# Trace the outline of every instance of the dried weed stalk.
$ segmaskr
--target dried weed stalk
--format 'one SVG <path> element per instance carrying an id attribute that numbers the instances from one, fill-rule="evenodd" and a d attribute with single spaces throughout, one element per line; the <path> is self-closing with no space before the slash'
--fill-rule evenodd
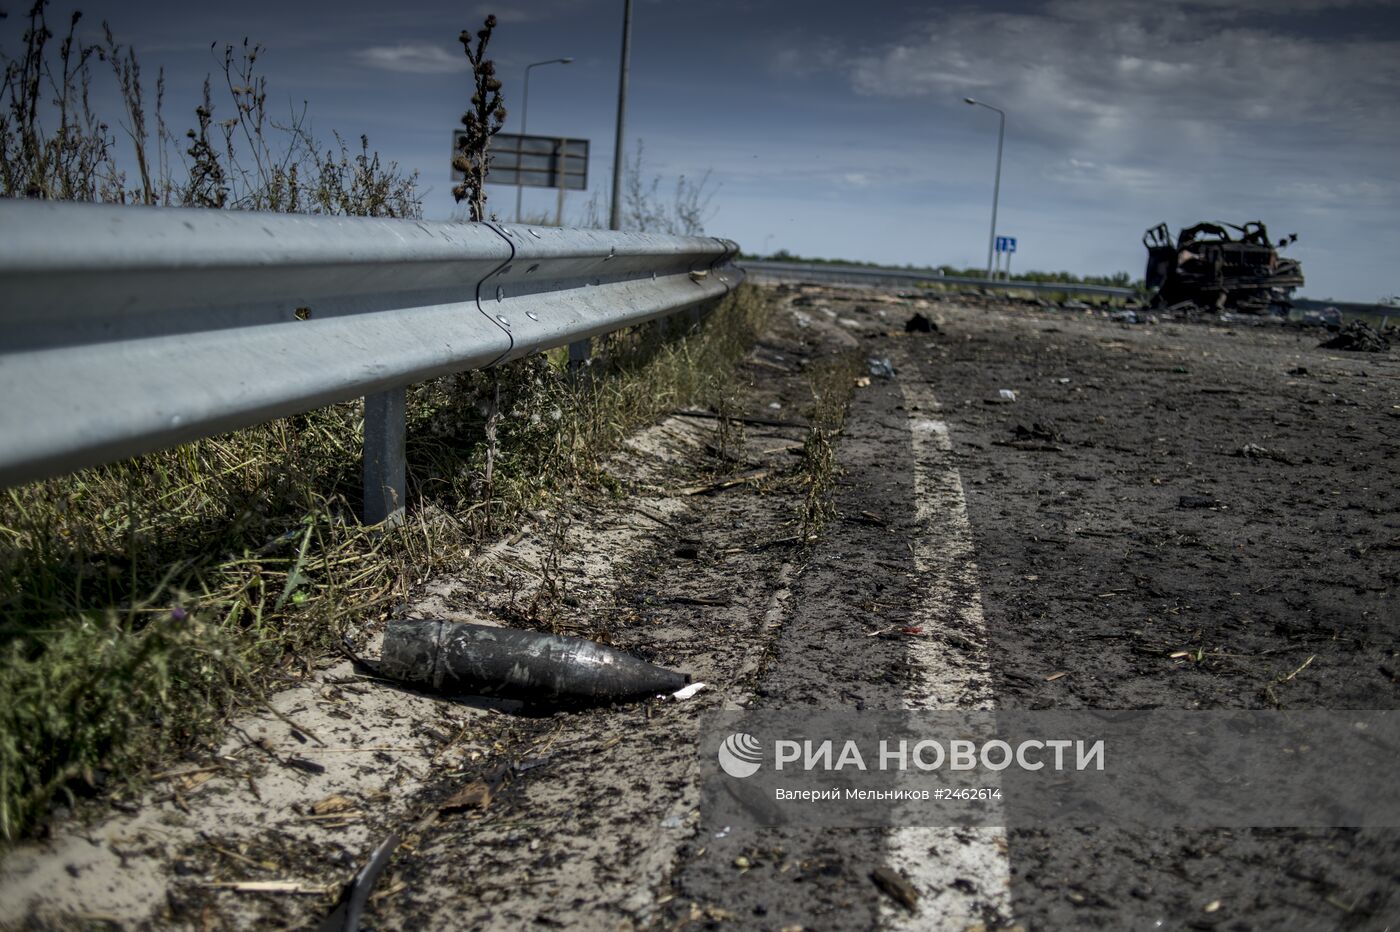
<path id="1" fill-rule="evenodd" d="M 457 202 L 468 200 L 471 221 L 480 222 L 486 219 L 486 180 L 489 169 L 489 146 L 491 138 L 502 130 L 507 114 L 500 91 L 503 83 L 495 76 L 495 62 L 485 58 L 486 49 L 497 22 L 494 15 L 487 15 L 482 29 L 477 31 L 475 51 L 472 44 L 473 35 L 464 30 L 459 37 L 473 72 L 474 88 L 470 109 L 463 115 L 461 122 L 465 130 L 461 147 L 454 159 L 453 166 L 466 175 L 464 181 L 452 190 Z"/>

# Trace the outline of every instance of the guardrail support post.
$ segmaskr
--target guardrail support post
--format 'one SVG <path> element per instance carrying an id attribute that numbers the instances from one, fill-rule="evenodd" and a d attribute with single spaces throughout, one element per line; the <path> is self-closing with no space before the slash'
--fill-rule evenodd
<path id="1" fill-rule="evenodd" d="M 364 520 L 366 524 L 385 524 L 391 527 L 399 525 L 404 518 L 406 493 L 405 435 L 406 431 L 406 388 L 400 387 L 365 397 L 363 464 L 364 486 Z"/>
<path id="2" fill-rule="evenodd" d="M 569 344 L 569 371 L 575 372 L 588 362 L 591 356 L 591 338 L 586 338 Z"/>

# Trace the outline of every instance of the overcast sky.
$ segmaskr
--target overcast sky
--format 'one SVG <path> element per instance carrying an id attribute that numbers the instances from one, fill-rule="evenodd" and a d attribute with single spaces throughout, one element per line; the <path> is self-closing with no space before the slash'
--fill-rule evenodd
<path id="1" fill-rule="evenodd" d="M 748 249 L 889 262 L 985 264 L 996 142 L 997 114 L 961 103 L 970 94 L 1007 111 L 999 232 L 1018 237 L 1017 268 L 1142 275 L 1142 230 L 1163 220 L 1175 228 L 1204 219 L 1263 220 L 1276 237 L 1297 231 L 1309 296 L 1371 301 L 1400 293 L 1400 8 L 1341 0 L 1220 0 L 1192 3 L 1080 0 L 1033 4 L 983 0 L 943 3 L 758 0 L 636 0 L 627 138 L 644 140 L 648 174 L 710 176 L 716 210 L 707 231 L 739 240 Z M 102 18 L 141 53 L 148 74 L 167 69 L 167 120 L 184 131 L 202 75 L 215 67 L 209 45 L 251 38 L 268 49 L 259 62 L 282 111 L 305 100 L 318 133 L 368 134 L 373 148 L 420 174 L 429 218 L 453 214 L 448 171 L 450 133 L 464 109 L 467 77 L 457 33 L 494 11 L 501 21 L 491 48 L 506 86 L 509 131 L 519 131 L 521 74 L 527 62 L 570 55 L 577 61 L 533 70 L 529 130 L 592 140 L 591 189 L 603 190 L 611 173 L 622 0 L 522 0 L 494 5 L 376 0 L 243 0 L 235 5 L 104 0 L 80 5 L 94 30 Z M 3 48 L 14 55 L 27 4 L 1 0 Z M 514 189 L 496 187 L 489 205 L 506 220 L 513 215 Z M 553 192 L 529 191 L 526 212 L 553 211 Z M 588 196 L 572 193 L 567 214 L 577 221 Z M 50 19 L 62 24 L 70 7 L 56 6 Z"/>

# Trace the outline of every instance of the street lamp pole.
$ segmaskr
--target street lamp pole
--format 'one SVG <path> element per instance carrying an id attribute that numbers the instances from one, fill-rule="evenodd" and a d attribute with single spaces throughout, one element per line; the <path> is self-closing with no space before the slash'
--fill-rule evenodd
<path id="1" fill-rule="evenodd" d="M 624 126 L 629 73 L 631 24 L 632 18 L 632 0 L 625 0 L 623 26 L 619 83 L 619 92 L 617 112 L 609 230 L 619 230 L 621 219 L 621 194 L 624 157 L 624 143 L 625 137 Z"/>
<path id="2" fill-rule="evenodd" d="M 965 97 L 964 102 L 970 105 L 980 106 L 993 111 L 999 115 L 999 126 L 996 169 L 990 231 L 989 238 L 987 268 L 987 276 L 991 279 L 993 272 L 993 261 L 996 233 L 997 211 L 999 196 L 999 189 L 1005 126 L 1005 112 L 1000 109 L 970 97 Z"/>
<path id="3" fill-rule="evenodd" d="M 554 63 L 565 64 L 572 63 L 573 58 L 567 57 L 541 61 L 529 64 L 525 67 L 521 114 L 521 137 L 527 135 L 528 93 L 530 70 L 535 67 Z M 521 209 L 523 186 L 520 182 L 520 175 L 519 152 L 517 152 L 517 193 L 515 211 L 515 222 L 519 223 L 521 219 Z"/>

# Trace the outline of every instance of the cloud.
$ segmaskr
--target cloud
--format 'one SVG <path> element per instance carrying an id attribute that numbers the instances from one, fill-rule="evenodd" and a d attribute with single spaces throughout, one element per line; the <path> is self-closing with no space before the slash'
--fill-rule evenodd
<path id="1" fill-rule="evenodd" d="M 1396 199 L 1400 194 L 1400 183 L 1374 180 L 1322 182 L 1312 181 L 1295 181 L 1282 186 L 1279 193 L 1283 196 L 1306 206 L 1324 206 L 1343 201 L 1363 200 L 1369 202 Z"/>
<path id="2" fill-rule="evenodd" d="M 531 0 L 527 2 L 518 0 L 509 5 L 489 3 L 476 5 L 474 14 L 477 20 L 483 20 L 488 15 L 494 15 L 500 23 L 518 24 L 523 23 L 543 22 L 565 15 L 588 9 L 592 4 L 587 0 Z"/>
<path id="3" fill-rule="evenodd" d="M 1071 157 L 1047 165 L 1042 175 L 1049 181 L 1064 184 L 1086 184 L 1121 189 L 1130 189 L 1142 192 L 1163 192 L 1171 187 L 1171 179 L 1160 171 L 1131 165 L 1105 164 Z"/>
<path id="4" fill-rule="evenodd" d="M 487 15 L 495 15 L 499 23 L 521 23 L 533 21 L 537 18 L 532 12 L 521 9 L 517 6 L 501 8 L 491 4 L 477 6 L 475 11 L 476 17 L 484 20 Z"/>
<path id="5" fill-rule="evenodd" d="M 829 43 L 812 42 L 788 45 L 779 48 L 771 54 L 768 64 L 769 71 L 776 76 L 802 78 L 829 71 L 836 67 L 841 60 Z"/>
<path id="6" fill-rule="evenodd" d="M 866 96 L 935 98 L 951 109 L 965 96 L 976 96 L 1006 110 L 1008 143 L 1051 150 L 1044 175 L 1069 184 L 1106 185 L 1139 191 L 1153 188 L 1173 174 L 1202 189 L 1237 178 L 1241 184 L 1319 182 L 1317 174 L 1330 176 L 1323 185 L 1338 198 L 1364 198 L 1371 189 L 1328 182 L 1355 175 L 1395 179 L 1392 153 L 1400 146 L 1400 35 L 1393 29 L 1365 30 L 1365 16 L 1344 11 L 1327 15 L 1351 31 L 1322 40 L 1278 10 L 1303 15 L 1346 4 L 1344 0 L 1246 0 L 1245 5 L 1125 0 L 1057 0 L 1034 12 L 1010 14 L 968 10 L 945 13 L 905 31 L 903 41 L 857 54 L 847 72 L 853 89 Z M 1395 198 L 1394 184 L 1379 188 Z"/>
<path id="7" fill-rule="evenodd" d="M 469 65 L 460 49 L 454 51 L 441 45 L 426 43 L 404 43 L 396 45 L 374 46 L 355 52 L 356 59 L 369 67 L 389 71 L 420 74 L 438 74 L 465 71 Z"/>

